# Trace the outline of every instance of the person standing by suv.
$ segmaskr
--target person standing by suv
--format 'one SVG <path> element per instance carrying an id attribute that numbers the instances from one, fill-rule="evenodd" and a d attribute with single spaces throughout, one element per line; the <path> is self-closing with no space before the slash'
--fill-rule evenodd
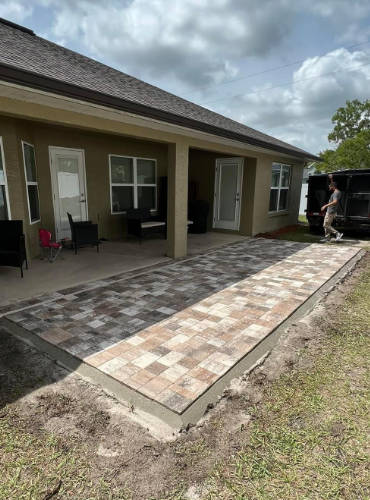
<path id="1" fill-rule="evenodd" d="M 325 233 L 325 237 L 321 241 L 325 242 L 329 242 L 332 234 L 335 235 L 335 240 L 338 241 L 343 237 L 343 233 L 341 233 L 332 227 L 332 224 L 336 216 L 338 207 L 339 201 L 341 197 L 341 191 L 337 188 L 337 184 L 332 181 L 329 186 L 329 189 L 332 193 L 330 197 L 329 202 L 321 208 L 321 211 L 327 210 L 324 219 L 323 225 Z"/>

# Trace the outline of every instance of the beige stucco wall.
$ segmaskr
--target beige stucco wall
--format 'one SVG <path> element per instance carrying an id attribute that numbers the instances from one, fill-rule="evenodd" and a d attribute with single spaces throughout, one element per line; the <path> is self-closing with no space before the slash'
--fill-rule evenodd
<path id="1" fill-rule="evenodd" d="M 11 89 L 12 97 L 4 96 L 8 89 L 0 85 L 0 108 L 3 113 L 14 118 L 0 118 L 0 133 L 3 137 L 8 175 L 12 170 L 9 180 L 10 199 L 12 207 L 12 217 L 21 217 L 25 220 L 27 237 L 32 256 L 38 254 L 38 241 L 37 234 L 40 224 L 29 225 L 28 212 L 21 146 L 22 139 L 35 144 L 40 194 L 41 225 L 54 231 L 54 215 L 52 201 L 48 145 L 84 149 L 86 161 L 87 188 L 89 219 L 99 223 L 100 236 L 111 239 L 124 236 L 125 232 L 123 215 L 110 215 L 110 199 L 108 157 L 109 153 L 146 157 L 157 159 L 157 176 L 167 175 L 169 144 L 182 144 L 189 149 L 189 179 L 198 182 L 198 199 L 209 199 L 210 205 L 209 228 L 212 224 L 214 185 L 214 169 L 216 158 L 235 156 L 244 157 L 244 167 L 240 229 L 241 234 L 252 235 L 297 222 L 302 170 L 302 163 L 293 158 L 260 152 L 255 148 L 230 140 L 195 131 L 186 132 L 183 128 L 144 119 L 113 110 L 108 110 L 86 103 L 72 103 L 66 98 L 38 94 L 34 91 Z M 271 165 L 274 160 L 294 165 L 288 213 L 271 216 L 268 212 L 271 176 Z"/>
<path id="2" fill-rule="evenodd" d="M 208 229 L 212 229 L 213 221 L 214 197 L 215 171 L 216 160 L 220 158 L 230 157 L 224 154 L 192 149 L 189 155 L 189 181 L 195 183 L 197 199 L 209 201 L 210 209 L 208 217 Z M 241 199 L 240 229 L 238 232 L 244 235 L 251 235 L 253 223 L 253 209 L 256 165 L 256 158 L 244 157 L 243 177 Z"/>
<path id="3" fill-rule="evenodd" d="M 124 216 L 119 214 L 111 214 L 108 154 L 116 154 L 157 159 L 157 177 L 167 175 L 167 145 L 146 141 L 140 141 L 130 138 L 79 131 L 62 127 L 52 126 L 24 120 L 0 119 L 0 134 L 3 138 L 12 219 L 22 218 L 24 222 L 28 252 L 31 258 L 39 254 L 38 233 L 39 228 L 43 227 L 55 234 L 53 201 L 49 157 L 49 146 L 83 149 L 85 154 L 85 163 L 89 220 L 99 224 L 99 236 L 109 239 L 116 239 L 124 237 L 126 233 L 125 220 Z M 35 149 L 40 205 L 40 223 L 29 224 L 29 220 L 21 141 L 23 140 L 34 145 Z"/>
<path id="4" fill-rule="evenodd" d="M 291 162 L 277 156 L 264 156 L 257 159 L 257 164 L 255 186 L 255 194 L 253 211 L 254 213 L 252 234 L 256 234 L 277 229 L 281 227 L 297 223 L 303 172 L 303 163 Z M 288 207 L 288 211 L 281 213 L 269 214 L 269 200 L 271 181 L 271 166 L 273 161 L 289 164 L 293 166 L 292 170 L 291 185 L 289 192 Z"/>
<path id="5" fill-rule="evenodd" d="M 243 179 L 241 201 L 240 228 L 238 232 L 244 235 L 254 235 L 259 233 L 273 230 L 286 225 L 295 224 L 297 221 L 304 163 L 294 163 L 276 155 L 261 155 L 257 154 L 256 158 L 244 157 Z M 208 228 L 212 229 L 214 194 L 215 170 L 216 158 L 226 157 L 220 153 L 214 153 L 192 149 L 189 156 L 189 180 L 195 182 L 197 189 L 197 199 L 207 200 L 210 204 L 210 211 L 208 219 Z M 280 162 L 289 164 L 293 166 L 288 210 L 282 213 L 269 214 L 269 205 L 271 181 L 271 170 L 273 162 Z"/>
<path id="6" fill-rule="evenodd" d="M 3 141 L 6 174 L 8 187 L 9 199 L 11 218 L 23 220 L 23 224 L 26 240 L 27 256 L 33 256 L 38 253 L 38 249 L 35 250 L 32 236 L 37 229 L 30 224 L 29 220 L 24 168 L 21 144 L 19 138 L 19 121 L 13 119 L 0 116 L 0 135 Z M 23 140 L 30 139 L 26 133 Z"/>

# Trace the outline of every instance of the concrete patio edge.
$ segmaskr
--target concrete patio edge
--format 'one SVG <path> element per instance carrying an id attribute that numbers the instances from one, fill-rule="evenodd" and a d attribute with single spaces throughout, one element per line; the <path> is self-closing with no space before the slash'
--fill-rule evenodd
<path id="1" fill-rule="evenodd" d="M 178 429 L 197 422 L 205 413 L 208 405 L 217 402 L 223 391 L 229 384 L 231 380 L 252 369 L 258 361 L 267 355 L 276 344 L 282 333 L 294 322 L 301 318 L 319 302 L 325 294 L 329 292 L 335 284 L 346 276 L 365 255 L 365 251 L 361 250 L 353 257 L 276 328 L 241 359 L 227 372 L 195 400 L 180 414 L 147 397 L 99 370 L 78 359 L 72 355 L 42 339 L 5 318 L 0 318 L 0 324 L 7 331 L 26 343 L 45 353 L 66 369 L 76 373 L 86 378 L 91 382 L 99 385 L 114 396 L 125 405 L 142 410 L 160 419 L 173 428 Z"/>

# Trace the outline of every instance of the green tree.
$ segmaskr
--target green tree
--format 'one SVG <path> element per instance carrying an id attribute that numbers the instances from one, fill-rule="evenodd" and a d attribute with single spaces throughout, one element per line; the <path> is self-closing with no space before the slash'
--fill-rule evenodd
<path id="1" fill-rule="evenodd" d="M 339 169 L 336 164 L 336 152 L 337 151 L 328 149 L 321 152 L 320 152 L 319 156 L 321 157 L 322 161 L 323 162 L 318 162 L 316 166 L 316 170 L 320 172 L 331 172 Z"/>
<path id="2" fill-rule="evenodd" d="M 319 154 L 323 161 L 317 165 L 317 170 L 324 172 L 333 172 L 339 170 L 349 169 L 370 168 L 370 99 L 363 102 L 358 100 L 346 101 L 346 106 L 339 108 L 333 116 L 332 121 L 335 125 L 333 131 L 329 133 L 328 137 L 329 141 L 339 144 L 336 149 L 326 149 Z"/>
<path id="3" fill-rule="evenodd" d="M 352 101 L 346 101 L 346 106 L 338 108 L 338 109 L 332 118 L 332 123 L 335 124 L 333 130 L 328 136 L 329 141 L 339 144 L 347 139 L 353 139 L 360 131 L 370 129 L 370 100 L 366 100 L 362 102 L 356 99 Z"/>
<path id="4" fill-rule="evenodd" d="M 359 169 L 370 168 L 370 129 L 359 132 L 355 137 L 343 141 L 338 147 L 335 153 L 336 158 L 335 159 L 336 165 L 341 169 Z"/>

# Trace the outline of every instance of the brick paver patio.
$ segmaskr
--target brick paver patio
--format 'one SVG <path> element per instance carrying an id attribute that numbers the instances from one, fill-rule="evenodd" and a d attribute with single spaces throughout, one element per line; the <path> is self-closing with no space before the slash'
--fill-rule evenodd
<path id="1" fill-rule="evenodd" d="M 174 412 L 181 413 L 305 301 L 360 250 L 353 247 L 298 243 L 264 239 L 251 239 L 187 260 L 144 271 L 137 275 L 121 276 L 59 292 L 35 305 L 25 304 L 26 309 L 6 314 L 6 318 L 91 365 Z"/>

